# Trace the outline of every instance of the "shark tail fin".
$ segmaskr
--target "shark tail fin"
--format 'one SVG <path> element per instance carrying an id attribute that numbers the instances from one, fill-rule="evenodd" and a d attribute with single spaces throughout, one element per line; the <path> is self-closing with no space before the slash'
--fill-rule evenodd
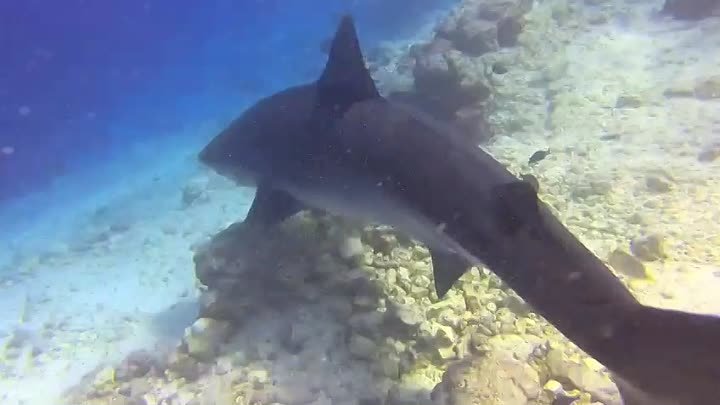
<path id="1" fill-rule="evenodd" d="M 341 20 L 331 43 L 328 59 L 324 70 L 317 82 L 318 89 L 317 98 L 318 106 L 335 115 L 342 115 L 353 103 L 374 98 L 381 97 L 365 64 L 353 19 L 350 15 L 344 15 Z"/>
<path id="2" fill-rule="evenodd" d="M 720 398 L 720 317 L 668 310 L 641 305 L 631 311 L 629 317 L 623 325 L 612 331 L 612 338 L 617 342 L 622 354 L 617 356 L 619 364 L 612 368 L 616 372 L 617 384 L 626 405 L 698 405 L 710 403 L 717 403 Z"/>

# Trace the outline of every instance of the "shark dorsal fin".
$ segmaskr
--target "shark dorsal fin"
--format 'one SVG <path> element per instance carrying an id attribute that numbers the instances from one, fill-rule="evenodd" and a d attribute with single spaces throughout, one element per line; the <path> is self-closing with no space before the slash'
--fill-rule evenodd
<path id="1" fill-rule="evenodd" d="M 325 109 L 335 115 L 341 115 L 354 103 L 365 100 L 380 97 L 373 80 L 366 68 L 354 23 L 351 16 L 345 14 L 340 22 L 331 44 L 328 61 L 322 74 L 317 83 L 317 100 L 318 108 Z"/>

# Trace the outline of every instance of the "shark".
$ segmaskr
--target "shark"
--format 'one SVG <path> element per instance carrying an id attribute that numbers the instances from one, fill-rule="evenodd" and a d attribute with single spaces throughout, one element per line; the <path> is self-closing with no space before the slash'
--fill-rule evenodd
<path id="1" fill-rule="evenodd" d="M 498 160 L 449 126 L 409 106 L 381 96 L 366 66 L 352 16 L 344 15 L 331 42 L 326 65 L 317 81 L 293 86 L 266 97 L 246 109 L 200 151 L 198 158 L 203 164 L 240 185 L 256 187 L 256 194 L 244 222 L 251 226 L 274 226 L 302 210 L 311 209 L 358 221 L 389 225 L 426 245 L 430 251 L 436 293 L 441 299 L 471 266 L 483 264 L 503 280 L 536 311 L 584 351 L 602 363 L 612 374 L 626 405 L 696 405 L 720 402 L 720 317 L 652 307 L 641 304 L 609 268 L 561 223 L 531 183 L 517 178 Z"/>

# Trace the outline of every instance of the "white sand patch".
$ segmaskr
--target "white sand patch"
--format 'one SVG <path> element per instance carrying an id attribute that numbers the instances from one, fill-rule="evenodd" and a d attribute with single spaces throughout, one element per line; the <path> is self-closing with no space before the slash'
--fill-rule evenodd
<path id="1" fill-rule="evenodd" d="M 9 404 L 45 405 L 55 403 L 61 392 L 77 382 L 83 375 L 102 364 L 119 360 L 132 350 L 150 348 L 159 343 L 175 341 L 196 315 L 196 296 L 192 246 L 208 238 L 228 224 L 243 218 L 253 197 L 253 190 L 237 188 L 199 168 L 186 157 L 188 151 L 182 148 L 162 150 L 176 155 L 166 157 L 165 167 L 156 165 L 148 170 L 132 170 L 110 187 L 79 201 L 76 207 L 62 206 L 37 217 L 38 223 L 22 228 L 22 237 L 17 238 L 7 235 L 6 243 L 18 247 L 16 256 L 4 257 L 5 266 L 0 277 L 0 403 Z M 192 177 L 212 176 L 203 191 L 208 196 L 187 207 L 182 204 L 182 190 Z M 64 208 L 72 218 L 60 217 Z M 74 185 L 74 190 L 88 191 L 80 185 Z"/>

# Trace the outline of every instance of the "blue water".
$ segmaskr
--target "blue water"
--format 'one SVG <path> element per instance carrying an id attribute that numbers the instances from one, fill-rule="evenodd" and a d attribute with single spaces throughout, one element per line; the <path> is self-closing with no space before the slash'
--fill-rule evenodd
<path id="1" fill-rule="evenodd" d="M 191 245 L 235 220 L 242 219 L 253 194 L 235 190 L 217 210 L 217 217 L 184 213 L 180 206 L 182 186 L 202 170 L 194 157 L 203 145 L 253 101 L 284 87 L 316 79 L 326 60 L 322 45 L 332 34 L 341 13 L 352 12 L 366 50 L 383 41 L 411 37 L 454 2 L 450 0 L 354 0 L 243 0 L 67 1 L 9 0 L 0 2 L 0 289 L 0 337 L 21 329 L 49 351 L 52 345 L 37 336 L 45 323 L 65 318 L 70 332 L 70 354 L 60 355 L 52 349 L 55 360 L 9 376 L 0 366 L 0 400 L 15 403 L 45 404 L 103 360 L 118 360 L 129 350 L 153 345 L 161 328 L 177 335 L 193 320 L 195 303 L 187 295 L 194 282 Z M 82 339 L 123 323 L 130 318 L 151 324 L 151 336 L 135 330 L 102 354 Z M 107 251 L 87 249 L 87 241 L 111 229 L 134 228 L 131 238 L 118 235 Z M 46 380 L 45 390 L 35 392 L 12 381 L 23 381 L 31 385 Z M 158 229 L 169 221 L 152 222 L 163 215 L 177 220 L 172 231 Z M 153 244 L 161 233 L 176 232 L 177 237 L 165 237 L 163 244 Z M 28 319 L 18 320 L 18 313 L 32 312 Z M 58 376 L 50 381 L 42 375 Z"/>
<path id="2" fill-rule="evenodd" d="M 196 152 L 254 101 L 286 87 L 317 79 L 326 61 L 325 47 L 342 13 L 353 14 L 366 57 L 382 42 L 396 40 L 394 51 L 419 41 L 460 0 L 0 0 L 0 405 L 55 405 L 68 387 L 91 387 L 104 366 L 115 366 L 131 352 L 147 348 L 165 360 L 198 317 L 203 296 L 196 275 L 196 248 L 247 214 L 255 190 L 238 186 L 197 163 Z M 667 239 L 668 258 L 647 263 L 647 280 L 622 276 L 641 300 L 674 308 L 720 314 L 715 285 L 720 272 L 718 202 L 720 112 L 717 91 L 719 20 L 691 23 L 665 22 L 654 13 L 665 0 L 643 0 L 632 3 L 572 4 L 575 10 L 562 10 L 563 2 L 534 2 L 536 14 L 526 20 L 532 29 L 515 49 L 501 48 L 479 63 L 475 56 L 458 51 L 464 79 L 493 78 L 493 117 L 503 129 L 489 146 L 491 154 L 517 170 L 535 175 L 544 193 L 568 226 L 602 260 L 632 249 L 634 242 L 656 232 Z M 343 328 L 300 306 L 278 317 L 273 313 L 241 326 L 233 346 L 203 375 L 210 383 L 224 381 L 227 364 L 255 351 L 262 362 L 273 359 L 265 344 L 283 334 L 316 344 L 299 354 L 290 349 L 270 368 L 273 384 L 298 372 L 304 377 L 277 384 L 318 386 L 315 380 L 326 380 L 322 393 L 372 391 L 377 387 L 365 380 L 379 364 L 390 380 L 400 376 L 400 363 L 348 361 L 353 341 Z M 518 303 L 483 271 L 475 286 L 489 286 L 480 296 L 483 319 L 495 325 L 535 326 L 538 318 Z M 466 350 L 465 302 L 446 312 L 442 304 L 426 314 L 446 339 L 458 333 L 456 345 L 431 348 L 444 358 L 450 349 Z M 413 357 L 418 369 L 401 377 L 429 389 L 441 380 L 440 368 L 423 370 L 420 345 L 382 337 L 396 355 Z M 431 276 L 428 265 L 417 266 L 399 255 L 395 275 L 373 260 L 389 281 L 412 267 L 417 283 L 399 288 L 413 291 Z M 389 307 L 368 309 L 360 292 L 353 299 L 354 321 L 369 325 Z M 395 304 L 425 306 L 431 296 L 424 294 Z M 535 166 L 525 163 L 538 149 L 551 153 Z M 566 383 L 567 375 L 543 375 L 535 390 L 540 393 L 546 377 Z M 481 14 L 463 5 L 470 29 Z M 164 391 L 179 382 L 174 376 L 152 388 Z M 203 381 L 178 388 L 186 393 L 203 387 Z M 396 72 L 387 72 L 387 80 L 407 80 Z M 527 356 L 540 352 L 512 343 Z M 607 381 L 596 372 L 586 382 Z M 651 178 L 667 187 L 653 190 Z M 189 403 L 167 400 L 144 403 Z M 353 336 L 362 353 L 363 340 Z"/>
<path id="3" fill-rule="evenodd" d="M 451 4 L 451 0 L 381 1 L 286 0 L 244 1 L 177 1 L 173 0 L 104 2 L 73 0 L 56 3 L 32 1 L 1 1 L 0 6 L 0 145 L 0 201 L 5 208 L 0 215 L 3 230 L 23 228 L 28 217 L 37 217 L 47 210 L 63 215 L 64 206 L 87 202 L 90 195 L 135 175 L 134 182 L 147 181 L 140 176 L 150 167 L 160 167 L 181 155 L 187 159 L 206 140 L 256 98 L 292 84 L 314 79 L 324 64 L 321 42 L 329 37 L 341 12 L 352 12 L 357 20 L 364 47 L 371 48 L 380 41 L 412 35 L 434 12 Z"/>

